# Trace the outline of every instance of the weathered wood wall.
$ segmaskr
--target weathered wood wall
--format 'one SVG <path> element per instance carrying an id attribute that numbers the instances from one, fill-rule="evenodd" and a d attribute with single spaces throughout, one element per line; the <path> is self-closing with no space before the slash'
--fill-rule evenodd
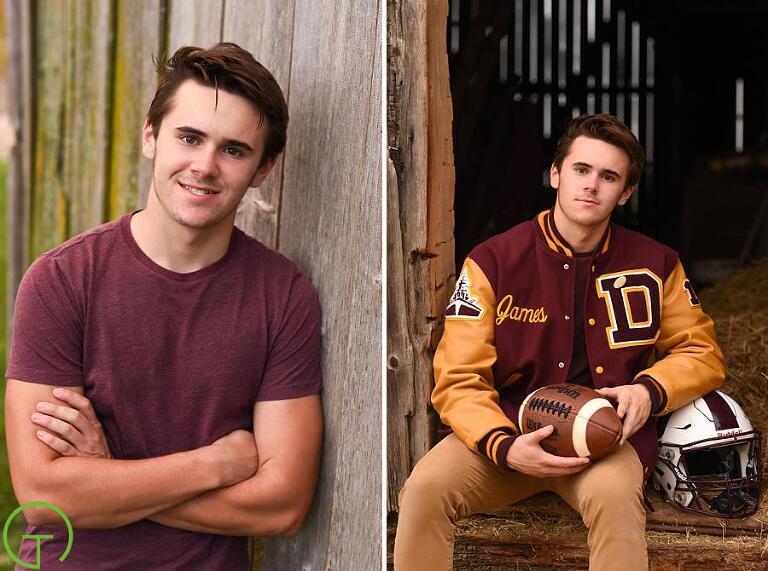
<path id="1" fill-rule="evenodd" d="M 382 100 L 381 81 L 382 8 L 379 3 L 348 0 L 318 3 L 307 0 L 146 0 L 133 2 L 108 0 L 6 0 L 11 26 L 12 72 L 17 79 L 15 119 L 18 135 L 11 168 L 13 258 L 8 290 L 15 291 L 23 270 L 37 255 L 75 234 L 144 204 L 152 165 L 140 158 L 140 127 L 157 83 L 150 57 L 186 44 L 208 46 L 221 40 L 239 43 L 272 71 L 287 95 L 290 118 L 286 153 L 263 188 L 249 190 L 238 212 L 238 225 L 268 245 L 284 252 L 303 267 L 318 289 L 323 309 L 323 362 L 326 427 L 321 477 L 313 510 L 297 539 L 263 541 L 261 569 L 378 569 L 381 564 L 381 192 Z"/>
<path id="2" fill-rule="evenodd" d="M 388 511 L 397 510 L 397 496 L 413 466 L 429 449 L 434 440 L 435 414 L 430 412 L 429 398 L 432 386 L 432 357 L 442 329 L 442 314 L 450 296 L 455 276 L 453 229 L 453 200 L 454 178 L 452 143 L 452 115 L 446 46 L 447 0 L 388 0 L 388 175 L 387 250 L 388 254 L 387 443 Z"/>

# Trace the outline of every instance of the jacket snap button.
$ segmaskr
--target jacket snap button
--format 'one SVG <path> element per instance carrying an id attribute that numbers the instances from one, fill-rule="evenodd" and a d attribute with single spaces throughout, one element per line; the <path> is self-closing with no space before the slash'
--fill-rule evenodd
<path id="1" fill-rule="evenodd" d="M 563 266 L 564 269 L 567 270 L 568 270 L 570 266 L 569 265 L 568 263 L 565 263 Z"/>
<path id="2" fill-rule="evenodd" d="M 566 321 L 570 319 L 571 318 L 567 315 L 565 315 L 564 318 Z"/>
<path id="3" fill-rule="evenodd" d="M 595 321 L 593 318 L 590 318 L 588 321 L 589 325 L 594 326 L 596 322 Z"/>
<path id="4" fill-rule="evenodd" d="M 595 370 L 597 372 L 595 373 L 602 374 L 604 372 L 604 368 L 600 366 L 597 366 Z"/>
<path id="5" fill-rule="evenodd" d="M 559 362 L 558 365 L 558 367 L 562 369 L 563 367 L 564 369 L 565 364 L 563 362 Z"/>

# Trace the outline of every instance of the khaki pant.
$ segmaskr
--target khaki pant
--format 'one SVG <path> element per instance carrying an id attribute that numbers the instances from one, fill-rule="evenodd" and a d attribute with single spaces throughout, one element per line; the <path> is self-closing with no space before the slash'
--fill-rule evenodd
<path id="1" fill-rule="evenodd" d="M 394 550 L 395 571 L 452 570 L 454 522 L 475 513 L 500 508 L 544 491 L 555 492 L 580 513 L 587 528 L 591 571 L 623 571 L 648 570 L 648 563 L 645 536 L 645 512 L 642 493 L 643 471 L 638 457 L 631 445 L 627 443 L 614 453 L 596 462 L 576 475 L 553 478 L 537 478 L 499 468 L 483 456 L 468 449 L 455 435 L 451 434 L 434 447 L 416 466 L 400 494 L 400 511 Z"/>

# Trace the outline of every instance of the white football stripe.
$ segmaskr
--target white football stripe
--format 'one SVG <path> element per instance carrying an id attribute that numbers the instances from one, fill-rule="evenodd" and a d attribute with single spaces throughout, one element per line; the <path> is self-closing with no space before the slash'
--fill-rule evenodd
<path id="1" fill-rule="evenodd" d="M 574 420 L 572 435 L 573 447 L 579 457 L 585 457 L 590 455 L 590 451 L 587 445 L 586 438 L 586 433 L 588 422 L 595 412 L 606 407 L 612 407 L 609 401 L 603 398 L 596 398 L 585 403 Z"/>
<path id="2" fill-rule="evenodd" d="M 526 407 L 528 402 L 531 398 L 539 389 L 530 393 L 527 396 L 519 409 L 518 420 L 518 428 L 521 434 L 525 434 L 526 432 L 522 424 L 523 411 L 524 411 Z"/>

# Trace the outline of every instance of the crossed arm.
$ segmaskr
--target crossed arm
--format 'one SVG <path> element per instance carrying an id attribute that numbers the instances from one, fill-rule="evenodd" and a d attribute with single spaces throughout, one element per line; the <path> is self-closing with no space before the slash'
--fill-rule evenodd
<path id="1" fill-rule="evenodd" d="M 207 446 L 186 452 L 142 460 L 117 460 L 110 458 L 105 440 L 101 451 L 95 443 L 90 455 L 56 452 L 41 434 L 55 435 L 69 420 L 43 431 L 31 419 L 39 402 L 48 402 L 58 406 L 57 413 L 45 413 L 44 418 L 67 417 L 74 406 L 52 395 L 53 386 L 29 383 L 8 379 L 6 391 L 6 427 L 11 475 L 16 496 L 21 503 L 36 500 L 48 501 L 60 507 L 70 518 L 75 527 L 112 528 L 148 518 L 158 523 L 186 530 L 228 535 L 291 535 L 297 532 L 310 506 L 317 476 L 322 434 L 322 415 L 319 397 L 315 395 L 295 399 L 257 403 L 254 408 L 254 433 L 236 431 Z M 36 526 L 53 523 L 47 510 L 26 509 L 25 516 Z M 102 430 L 94 415 L 83 429 L 92 438 Z"/>

